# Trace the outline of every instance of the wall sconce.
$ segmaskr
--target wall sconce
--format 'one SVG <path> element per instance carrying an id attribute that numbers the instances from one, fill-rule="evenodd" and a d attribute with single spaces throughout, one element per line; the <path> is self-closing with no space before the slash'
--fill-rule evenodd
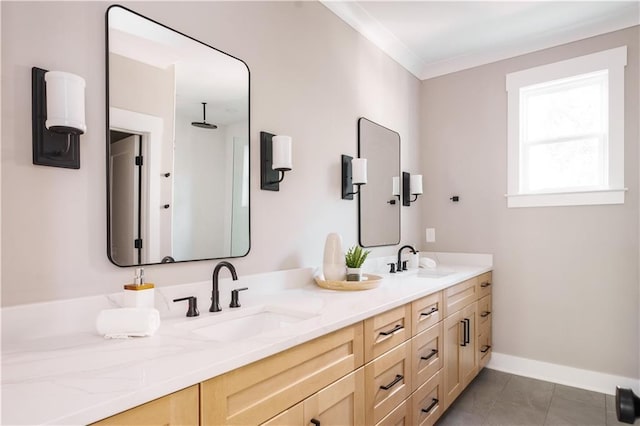
<path id="1" fill-rule="evenodd" d="M 285 172 L 292 170 L 292 140 L 291 136 L 277 135 L 261 131 L 260 136 L 261 162 L 261 189 L 272 191 L 279 191 L 279 184 L 284 178 Z"/>
<path id="2" fill-rule="evenodd" d="M 32 71 L 32 134 L 33 164 L 76 169 L 80 169 L 79 136 L 86 132 L 85 113 L 85 80 L 81 77 L 70 73 L 58 71 L 48 71 L 33 66 Z"/>
<path id="3" fill-rule="evenodd" d="M 367 183 L 367 160 L 363 158 L 353 158 L 346 155 L 341 155 L 342 169 L 342 199 L 353 200 L 353 195 L 358 194 L 361 186 Z M 355 192 L 354 190 L 353 185 L 359 187 Z"/>
<path id="4" fill-rule="evenodd" d="M 410 203 L 416 201 L 419 195 L 423 194 L 422 175 L 411 175 L 406 172 L 402 172 L 402 182 L 403 186 L 402 191 L 402 202 L 403 206 L 410 206 Z M 415 196 L 413 199 L 409 199 L 412 195 Z"/>

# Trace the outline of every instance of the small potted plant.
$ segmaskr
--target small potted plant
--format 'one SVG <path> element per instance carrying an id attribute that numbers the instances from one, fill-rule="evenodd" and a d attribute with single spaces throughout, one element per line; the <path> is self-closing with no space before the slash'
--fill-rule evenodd
<path id="1" fill-rule="evenodd" d="M 362 281 L 362 272 L 361 268 L 366 259 L 370 252 L 369 250 L 363 250 L 360 246 L 356 245 L 348 249 L 348 250 L 345 256 L 345 262 L 347 269 L 347 281 Z"/>

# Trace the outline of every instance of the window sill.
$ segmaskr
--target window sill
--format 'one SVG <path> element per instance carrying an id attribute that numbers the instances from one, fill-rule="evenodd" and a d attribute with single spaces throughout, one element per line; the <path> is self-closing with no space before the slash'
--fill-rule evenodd
<path id="1" fill-rule="evenodd" d="M 504 194 L 507 199 L 507 208 L 533 207 L 566 206 L 591 205 L 624 204 L 625 192 L 629 189 L 625 188 L 613 189 L 573 192 L 544 193 L 526 194 Z"/>

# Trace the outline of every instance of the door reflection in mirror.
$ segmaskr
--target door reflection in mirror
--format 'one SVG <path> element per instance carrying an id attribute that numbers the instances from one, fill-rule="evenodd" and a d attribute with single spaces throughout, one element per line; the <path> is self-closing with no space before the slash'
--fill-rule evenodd
<path id="1" fill-rule="evenodd" d="M 111 6 L 107 12 L 108 159 L 108 257 L 118 266 L 161 263 L 165 258 L 178 262 L 184 261 L 245 256 L 250 249 L 249 216 L 249 71 L 245 62 L 120 6 Z M 123 135 L 131 136 L 136 142 L 125 142 Z"/>

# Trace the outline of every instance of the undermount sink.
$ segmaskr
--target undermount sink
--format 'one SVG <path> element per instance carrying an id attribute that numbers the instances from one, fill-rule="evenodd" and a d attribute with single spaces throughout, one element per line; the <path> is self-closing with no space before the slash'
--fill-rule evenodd
<path id="1" fill-rule="evenodd" d="M 240 308 L 236 311 L 226 312 L 206 318 L 201 318 L 178 325 L 177 327 L 213 341 L 226 342 L 237 341 L 292 326 L 306 320 L 316 317 L 319 314 L 266 305 L 248 308 Z"/>
<path id="2" fill-rule="evenodd" d="M 439 278 L 447 276 L 456 272 L 451 269 L 447 269 L 433 268 L 435 269 L 427 268 L 420 268 L 417 275 L 418 277 L 435 278 Z"/>

